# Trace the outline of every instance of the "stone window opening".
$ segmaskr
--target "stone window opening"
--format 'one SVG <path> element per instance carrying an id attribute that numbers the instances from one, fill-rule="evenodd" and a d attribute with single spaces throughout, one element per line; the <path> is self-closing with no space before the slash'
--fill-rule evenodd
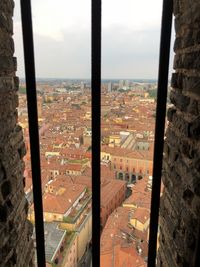
<path id="1" fill-rule="evenodd" d="M 182 185 L 189 182 L 188 176 L 192 181 L 192 189 L 195 196 L 193 199 L 199 203 L 199 183 L 198 179 L 199 169 L 195 163 L 198 162 L 198 153 L 191 153 L 191 150 L 196 151 L 195 149 L 199 146 L 199 117 L 198 113 L 199 99 L 199 65 L 200 67 L 199 52 L 198 29 L 193 26 L 197 25 L 200 18 L 199 11 L 200 5 L 199 1 L 190 2 L 186 0 L 174 0 L 174 12 L 177 36 L 174 48 L 176 55 L 175 54 L 174 67 L 175 71 L 172 76 L 171 84 L 173 88 L 170 94 L 172 105 L 168 110 L 167 115 L 169 126 L 166 132 L 166 138 L 165 142 L 169 152 L 173 148 L 177 148 L 179 157 L 171 161 L 171 153 L 167 154 L 164 160 L 166 164 L 164 167 L 163 181 L 166 188 L 162 198 L 160 210 L 161 223 L 160 226 L 160 236 L 161 246 L 158 252 L 157 266 L 175 266 L 179 263 L 188 266 L 200 266 L 198 257 L 199 241 L 199 214 L 193 202 L 187 203 L 188 195 L 183 193 Z M 5 94 L 7 94 L 6 90 L 15 89 L 18 87 L 18 80 L 15 75 L 16 67 L 15 59 L 13 59 L 13 48 L 9 51 L 10 47 L 6 47 L 3 56 L 9 60 L 0 59 L 0 89 L 5 90 Z M 168 221 L 171 212 L 165 212 L 170 210 L 180 211 L 180 206 L 185 213 L 185 218 L 183 212 L 179 212 L 176 218 L 180 223 L 180 227 L 184 228 L 179 233 L 184 241 L 185 249 L 180 246 L 179 249 L 173 249 L 176 241 L 174 236 L 169 233 L 163 231 L 164 225 L 169 228 Z M 12 23 L 6 23 L 12 20 L 13 2 L 1 0 L 0 5 L 1 18 L 4 22 L 0 24 L 0 30 L 7 32 L 0 37 L 2 40 L 1 45 L 3 45 L 4 38 L 12 38 Z M 4 147 L 9 141 L 9 135 L 10 131 L 17 135 L 16 131 L 16 122 L 13 127 L 7 120 L 5 127 L 8 135 L 4 135 L 4 131 L 1 131 L 1 138 L 5 141 L 0 144 Z M 6 209 L 5 203 L 2 202 L 0 206 L 1 223 L 6 223 L 9 210 Z M 9 110 L 5 109 L 5 116 L 15 116 L 16 110 Z M 29 250 L 27 255 L 17 255 L 20 260 L 29 258 L 27 256 L 33 254 Z M 176 199 L 168 193 L 174 190 L 180 191 Z M 8 154 L 1 149 L 1 156 L 8 160 Z M 171 253 L 172 257 L 166 261 L 167 250 Z M 28 262 L 23 264 L 27 266 L 32 266 L 30 257 Z M 178 204 L 170 208 L 170 201 Z M 27 243 L 24 247 L 31 248 L 31 243 Z M 4 96 L 1 95 L 0 101 L 5 102 Z M 171 246 L 167 246 L 167 241 L 171 240 Z M 177 179 L 181 179 L 181 183 L 176 184 Z M 25 197 L 22 195 L 21 201 L 25 202 Z M 168 63 L 162 58 L 164 66 Z M 170 6 L 171 1 L 164 1 Z M 14 147 L 16 155 L 19 151 Z M 193 167 L 187 166 L 189 161 Z M 23 225 L 28 225 L 26 219 Z M 31 229 L 27 236 L 31 236 Z M 173 187 L 170 187 L 170 183 L 173 183 Z M 166 11 L 170 12 L 165 5 Z M 19 164 L 23 163 L 20 158 Z M 14 208 L 11 212 L 15 212 Z M 150 255 L 154 255 L 155 251 Z M 166 203 L 168 200 L 169 206 Z M 167 31 L 165 33 L 167 37 Z"/>

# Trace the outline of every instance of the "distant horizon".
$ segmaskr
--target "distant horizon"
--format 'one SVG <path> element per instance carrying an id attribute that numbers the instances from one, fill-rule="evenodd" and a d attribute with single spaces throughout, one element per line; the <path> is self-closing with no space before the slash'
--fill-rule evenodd
<path id="1" fill-rule="evenodd" d="M 105 81 L 109 80 L 114 81 L 119 80 L 120 82 L 120 80 L 137 81 L 141 80 L 146 81 L 158 81 L 158 79 L 156 78 L 101 78 L 101 80 Z M 36 77 L 36 81 L 39 80 L 76 80 L 85 81 L 83 80 L 91 81 L 91 78 L 65 78 L 61 77 L 63 78 L 57 77 L 52 78 L 50 77 Z M 21 79 L 25 80 L 25 77 L 19 77 L 19 79 Z"/>

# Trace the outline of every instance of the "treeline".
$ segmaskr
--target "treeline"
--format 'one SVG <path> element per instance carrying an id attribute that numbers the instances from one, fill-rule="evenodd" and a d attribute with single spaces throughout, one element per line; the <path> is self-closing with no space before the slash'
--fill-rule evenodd
<path id="1" fill-rule="evenodd" d="M 19 87 L 19 93 L 22 94 L 26 94 L 26 88 L 24 87 Z"/>
<path id="2" fill-rule="evenodd" d="M 157 89 L 153 89 L 148 91 L 150 99 L 151 98 L 152 98 L 156 99 L 157 97 Z"/>

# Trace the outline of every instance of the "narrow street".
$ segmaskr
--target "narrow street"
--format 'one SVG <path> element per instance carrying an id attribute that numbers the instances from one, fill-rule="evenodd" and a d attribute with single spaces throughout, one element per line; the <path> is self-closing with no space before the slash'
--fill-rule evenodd
<path id="1" fill-rule="evenodd" d="M 92 253 L 91 249 L 88 249 L 85 253 L 80 261 L 79 260 L 78 267 L 92 267 Z"/>

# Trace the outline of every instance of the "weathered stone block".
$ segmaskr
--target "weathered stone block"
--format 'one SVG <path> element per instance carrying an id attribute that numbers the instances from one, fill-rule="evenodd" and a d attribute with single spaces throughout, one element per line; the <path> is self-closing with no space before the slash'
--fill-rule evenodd
<path id="1" fill-rule="evenodd" d="M 187 229 L 185 236 L 185 240 L 184 244 L 185 243 L 187 248 L 194 250 L 196 246 L 196 239 L 192 229 L 188 230 Z"/>
<path id="2" fill-rule="evenodd" d="M 173 108 L 169 108 L 167 111 L 167 117 L 170 122 L 172 122 L 173 116 L 176 112 L 176 110 L 173 106 Z"/>
<path id="3" fill-rule="evenodd" d="M 5 169 L 0 161 L 0 183 L 3 182 L 1 181 L 6 179 L 6 174 Z"/>
<path id="4" fill-rule="evenodd" d="M 12 35 L 13 33 L 13 24 L 12 17 L 6 15 L 8 14 L 1 12 L 0 13 L 0 27 L 1 31 L 6 32 L 4 33 L 8 33 Z"/>
<path id="5" fill-rule="evenodd" d="M 17 65 L 16 58 L 13 58 L 5 56 L 0 56 L 0 72 L 5 71 L 16 71 L 17 69 Z"/>
<path id="6" fill-rule="evenodd" d="M 13 0 L 1 0 L 0 3 L 0 12 L 3 12 L 8 14 L 12 16 L 13 16 L 14 2 Z"/>
<path id="7" fill-rule="evenodd" d="M 200 140 L 200 120 L 198 116 L 194 121 L 190 123 L 189 131 L 190 137 L 196 139 L 196 140 Z"/>
<path id="8" fill-rule="evenodd" d="M 8 35 L 7 37 L 6 34 L 2 34 L 0 31 L 0 41 L 1 39 L 2 41 L 0 43 L 0 56 L 9 56 L 13 57 L 12 56 L 14 52 L 14 44 L 13 39 Z M 5 35 L 3 36 L 1 36 L 1 35 Z"/>
<path id="9" fill-rule="evenodd" d="M 172 103 L 173 104 L 179 109 L 182 111 L 186 111 L 188 106 L 190 102 L 190 98 L 189 97 L 184 95 L 176 90 L 177 91 L 173 91 L 173 89 L 170 94 L 170 99 Z"/>
<path id="10" fill-rule="evenodd" d="M 171 82 L 171 86 L 174 88 L 179 88 L 179 90 L 183 88 L 182 87 L 183 74 L 179 73 L 173 73 L 172 75 Z"/>
<path id="11" fill-rule="evenodd" d="M 19 152 L 20 159 L 24 159 L 23 158 L 26 154 L 26 148 L 24 143 L 23 142 L 18 150 L 18 154 Z"/>
<path id="12" fill-rule="evenodd" d="M 174 62 L 174 68 L 177 69 L 200 69 L 200 51 L 194 51 L 194 52 L 183 54 L 176 54 Z"/>
<path id="13" fill-rule="evenodd" d="M 3 93 L 5 94 L 9 92 L 13 93 L 13 91 L 17 91 L 18 83 L 18 79 L 14 79 L 13 77 L 0 77 L 0 91 L 1 95 Z"/>
<path id="14" fill-rule="evenodd" d="M 200 217 L 200 196 L 199 198 L 196 194 L 193 199 L 192 203 L 191 207 L 192 205 L 192 212 L 198 217 Z M 197 235 L 197 233 L 194 234 Z"/>
<path id="15" fill-rule="evenodd" d="M 194 191 L 196 195 L 200 197 L 200 177 L 198 176 L 194 177 L 194 178 L 192 182 L 192 186 Z"/>
<path id="16" fill-rule="evenodd" d="M 8 198 L 7 197 L 11 192 L 11 185 L 10 181 L 5 181 L 1 186 L 1 192 L 4 199 Z"/>
<path id="17" fill-rule="evenodd" d="M 176 0 L 178 1 L 173 1 L 173 12 L 174 16 L 178 15 L 180 12 L 180 0 Z"/>
<path id="18" fill-rule="evenodd" d="M 0 93 L 0 97 L 2 100 L 2 102 L 0 102 L 0 116 L 2 120 L 8 119 L 7 118 L 8 116 L 12 116 L 14 110 L 15 113 L 18 106 L 18 97 L 16 93 L 10 94 L 11 93 L 3 94 Z"/>
<path id="19" fill-rule="evenodd" d="M 200 96 L 200 82 L 199 77 L 195 77 L 191 76 L 189 77 L 185 76 L 183 80 L 183 92 L 188 93 L 192 93 L 196 95 Z"/>
<path id="20" fill-rule="evenodd" d="M 172 122 L 174 126 L 176 129 L 177 130 L 179 131 L 180 135 L 187 137 L 189 136 L 189 130 L 190 128 L 188 127 L 191 127 L 189 122 L 184 119 L 183 116 L 179 115 L 176 112 L 173 117 L 173 121 Z"/>
<path id="21" fill-rule="evenodd" d="M 196 45 L 200 44 L 200 33 L 199 29 L 192 28 L 194 29 L 188 29 L 188 31 L 187 35 L 179 37 L 176 38 L 174 45 L 174 51 L 176 52 L 180 50 L 181 49 L 187 48 Z"/>
<path id="22" fill-rule="evenodd" d="M 183 196 L 182 196 L 184 201 L 186 201 L 188 205 L 191 205 L 192 201 L 194 197 L 194 193 L 188 188 L 183 192 Z"/>
<path id="23" fill-rule="evenodd" d="M 166 132 L 167 142 L 168 143 L 170 143 L 170 145 L 178 150 L 179 148 L 179 138 L 175 133 L 169 126 Z"/>
<path id="24" fill-rule="evenodd" d="M 169 166 L 165 161 L 163 165 L 163 169 L 164 167 L 163 175 L 162 179 L 163 179 L 164 184 L 168 189 L 168 184 L 170 183 L 174 189 L 175 191 L 177 186 L 178 188 L 182 182 L 182 185 L 184 185 L 183 181 L 182 181 L 181 177 L 175 170 L 174 166 Z"/>
<path id="25" fill-rule="evenodd" d="M 0 222 L 6 222 L 8 215 L 8 213 L 6 205 L 0 205 Z"/>
<path id="26" fill-rule="evenodd" d="M 200 114 L 199 111 L 199 104 L 197 100 L 191 98 L 190 101 L 190 103 L 187 110 L 190 114 L 197 116 Z"/>
<path id="27" fill-rule="evenodd" d="M 195 23 L 196 22 L 200 22 L 199 9 L 200 11 L 200 2 L 198 1 L 194 2 L 189 4 L 189 5 L 187 4 L 184 9 L 184 11 L 182 17 L 182 23 L 189 24 Z M 184 1 L 185 4 L 188 1 Z M 188 7 L 187 9 L 185 8 Z"/>

